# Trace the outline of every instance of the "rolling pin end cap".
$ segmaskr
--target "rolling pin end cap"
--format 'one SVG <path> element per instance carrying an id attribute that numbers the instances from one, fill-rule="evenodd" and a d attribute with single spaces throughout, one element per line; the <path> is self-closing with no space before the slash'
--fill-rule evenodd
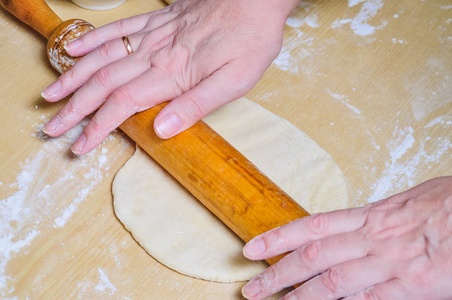
<path id="1" fill-rule="evenodd" d="M 73 19 L 64 22 L 54 30 L 47 43 L 47 53 L 51 64 L 58 72 L 63 73 L 70 69 L 76 62 L 80 58 L 71 56 L 66 52 L 66 46 L 71 42 L 75 40 L 84 34 L 94 29 L 94 26 L 84 20 Z M 71 44 L 71 48 L 74 48 Z"/>

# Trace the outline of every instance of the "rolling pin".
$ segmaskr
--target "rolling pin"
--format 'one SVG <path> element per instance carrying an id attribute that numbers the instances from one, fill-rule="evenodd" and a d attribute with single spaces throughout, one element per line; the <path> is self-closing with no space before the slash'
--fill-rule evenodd
<path id="1" fill-rule="evenodd" d="M 119 127 L 158 163 L 165 169 L 213 213 L 243 240 L 247 242 L 257 235 L 285 224 L 296 219 L 309 215 L 304 209 L 259 170 L 237 150 L 206 124 L 200 121 L 189 129 L 168 140 L 161 140 L 153 131 L 153 121 L 165 104 L 161 104 L 131 117 Z M 90 23 L 76 19 L 63 22 L 50 8 L 44 0 L 0 0 L 0 4 L 8 11 L 47 38 L 47 53 L 52 66 L 61 73 L 66 71 L 78 60 L 65 52 L 64 45 L 94 28 Z M 282 256 L 266 260 L 271 264 L 279 260 Z"/>

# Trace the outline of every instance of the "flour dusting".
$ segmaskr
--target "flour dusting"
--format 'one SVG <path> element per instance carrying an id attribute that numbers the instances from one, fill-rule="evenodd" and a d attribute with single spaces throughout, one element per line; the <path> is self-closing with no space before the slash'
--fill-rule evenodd
<path id="1" fill-rule="evenodd" d="M 285 39 L 280 53 L 273 63 L 279 69 L 293 73 L 303 73 L 303 75 L 312 75 L 316 59 L 322 56 L 322 51 L 332 46 L 337 42 L 333 39 L 325 40 L 319 45 L 314 39 L 315 35 L 309 36 L 303 29 L 304 25 L 313 28 L 321 26 L 318 21 L 318 17 L 315 9 L 316 5 L 310 2 L 304 1 L 291 13 L 286 22 L 286 25 L 292 27 L 297 34 Z M 378 30 L 386 26 L 387 21 L 380 21 L 379 25 L 371 25 L 370 23 L 377 15 L 379 11 L 383 8 L 384 0 L 349 0 L 348 3 L 349 8 L 359 7 L 359 12 L 357 13 L 351 10 L 347 14 L 347 18 L 336 20 L 331 23 L 331 28 L 337 28 L 348 24 L 354 34 L 365 37 L 372 35 Z M 397 38 L 396 42 L 400 44 L 406 44 L 406 41 Z"/>
<path id="2" fill-rule="evenodd" d="M 84 188 L 78 192 L 77 196 L 69 206 L 65 208 L 60 216 L 56 218 L 53 227 L 63 227 L 68 221 L 73 214 L 77 209 L 78 204 L 87 198 L 90 192 L 98 183 L 99 182 L 93 181 L 92 182 L 89 186 Z"/>
<path id="3" fill-rule="evenodd" d="M 333 93 L 327 88 L 326 90 L 328 94 L 338 100 L 347 107 L 354 113 L 359 115 L 361 112 L 359 109 L 349 103 L 349 99 L 344 95 L 337 94 Z"/>
<path id="4" fill-rule="evenodd" d="M 427 135 L 423 136 L 419 141 L 416 141 L 413 135 L 414 131 L 412 127 L 400 128 L 396 126 L 393 136 L 386 144 L 386 148 L 389 154 L 389 159 L 385 164 L 385 168 L 377 181 L 371 185 L 372 194 L 368 199 L 369 204 L 370 203 L 383 199 L 395 193 L 402 192 L 403 190 L 416 184 L 415 180 L 418 173 L 425 168 L 434 168 L 434 164 L 440 164 L 443 157 L 447 158 L 452 148 L 452 144 L 448 137 L 438 137 L 434 138 Z M 451 126 L 450 122 L 445 121 L 441 118 L 430 121 L 424 128 L 429 128 L 435 126 Z M 429 151 L 424 150 L 429 142 Z"/>
<path id="5" fill-rule="evenodd" d="M 109 290 L 109 295 L 113 295 L 117 290 L 117 288 L 112 284 L 107 276 L 102 269 L 98 268 L 99 276 L 99 281 L 98 285 L 95 286 L 95 290 L 103 292 L 104 291 Z"/>
<path id="6" fill-rule="evenodd" d="M 438 124 L 445 127 L 447 126 L 451 126 L 452 124 L 452 115 L 450 116 L 441 116 L 434 119 L 429 122 L 425 127 L 426 128 L 430 128 Z"/>
<path id="7" fill-rule="evenodd" d="M 383 0 L 373 0 L 363 1 L 349 0 L 349 7 L 352 7 L 356 5 L 361 2 L 363 2 L 360 12 L 351 20 L 350 26 L 354 33 L 363 36 L 371 35 L 376 31 L 377 27 L 368 24 L 369 20 L 376 16 L 378 12 L 383 6 Z"/>
<path id="8" fill-rule="evenodd" d="M 8 285 L 14 281 L 6 272 L 8 263 L 16 257 L 16 253 L 22 251 L 32 244 L 40 235 L 62 227 L 69 222 L 78 209 L 80 205 L 101 182 L 105 178 L 110 176 L 108 170 L 111 161 L 117 158 L 109 154 L 106 147 L 96 149 L 84 156 L 67 158 L 65 154 L 81 133 L 88 120 L 84 120 L 78 125 L 59 138 L 49 138 L 40 133 L 31 135 L 38 137 L 42 147 L 37 153 L 25 160 L 21 165 L 21 170 L 17 175 L 14 183 L 1 185 L 3 195 L 10 195 L 0 201 L 0 296 L 5 297 L 15 290 Z M 128 143 L 122 143 L 120 153 L 128 148 Z M 103 144 L 107 144 L 114 139 L 111 134 Z"/>
<path id="9" fill-rule="evenodd" d="M 452 102 L 452 71 L 450 68 L 450 64 L 446 64 L 443 60 L 436 58 L 429 58 L 426 63 L 421 65 L 411 73 L 406 74 L 407 79 L 404 84 L 404 86 L 408 94 L 409 99 L 408 99 L 411 106 L 413 115 L 416 121 L 421 120 L 436 110 Z"/>
<path id="10" fill-rule="evenodd" d="M 385 0 L 349 0 L 347 5 L 351 8 L 356 6 L 361 5 L 360 10 L 354 17 L 334 21 L 331 25 L 332 28 L 340 27 L 345 24 L 350 24 L 350 27 L 355 34 L 361 36 L 368 36 L 374 34 L 377 30 L 381 29 L 386 26 L 387 23 L 385 21 L 381 21 L 380 25 L 377 26 L 369 24 L 369 23 L 378 13 L 382 8 Z M 398 15 L 393 17 L 398 19 Z"/>
<path id="11" fill-rule="evenodd" d="M 318 27 L 317 18 L 317 14 L 311 11 L 315 8 L 314 4 L 307 1 L 302 1 L 298 6 L 291 14 L 287 20 L 286 25 L 293 27 L 300 27 L 304 25 L 311 27 Z"/>
<path id="12" fill-rule="evenodd" d="M 396 129 L 392 139 L 387 142 L 387 149 L 389 150 L 390 158 L 389 162 L 386 162 L 386 169 L 383 174 L 384 176 L 379 179 L 376 183 L 371 186 L 371 190 L 373 190 L 373 194 L 369 197 L 368 201 L 371 203 L 380 200 L 385 197 L 395 184 L 404 177 L 413 178 L 413 173 L 417 170 L 407 162 L 403 163 L 399 162 L 399 161 L 413 145 L 415 141 L 413 134 L 414 130 L 410 127 L 403 129 Z"/>

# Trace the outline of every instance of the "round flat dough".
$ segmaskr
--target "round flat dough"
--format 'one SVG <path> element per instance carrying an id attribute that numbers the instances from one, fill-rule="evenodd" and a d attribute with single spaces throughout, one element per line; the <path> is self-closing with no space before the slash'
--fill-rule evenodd
<path id="1" fill-rule="evenodd" d="M 243 242 L 142 150 L 138 150 L 117 174 L 113 183 L 114 207 L 117 216 L 142 247 L 159 262 L 176 271 L 189 276 L 213 281 L 224 282 L 245 281 L 263 271 L 268 265 L 264 262 L 255 262 L 247 260 L 242 254 Z M 347 208 L 348 202 L 346 186 L 343 174 L 331 157 L 300 129 L 248 99 L 242 98 L 218 109 L 203 120 L 208 124 L 242 153 L 281 188 L 311 213 Z"/>

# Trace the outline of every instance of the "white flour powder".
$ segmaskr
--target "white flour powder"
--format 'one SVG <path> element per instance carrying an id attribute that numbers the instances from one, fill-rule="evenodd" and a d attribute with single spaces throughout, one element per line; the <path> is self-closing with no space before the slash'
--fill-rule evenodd
<path id="1" fill-rule="evenodd" d="M 77 138 L 88 121 L 85 120 L 60 138 L 48 139 L 42 143 L 42 148 L 34 155 L 28 158 L 21 166 L 21 171 L 17 175 L 14 183 L 0 185 L 3 194 L 8 196 L 0 201 L 0 296 L 5 297 L 15 290 L 7 283 L 13 280 L 7 273 L 6 269 L 9 262 L 15 258 L 17 253 L 24 250 L 42 233 L 62 227 L 66 224 L 77 211 L 79 206 L 101 182 L 104 178 L 109 177 L 109 161 L 116 159 L 110 155 L 106 147 L 98 148 L 83 157 L 65 157 L 64 153 L 68 151 L 71 145 Z M 123 141 L 120 152 L 124 151 L 130 144 Z M 110 135 L 104 143 L 108 144 L 114 137 Z M 31 134 L 36 137 L 42 134 Z"/>

